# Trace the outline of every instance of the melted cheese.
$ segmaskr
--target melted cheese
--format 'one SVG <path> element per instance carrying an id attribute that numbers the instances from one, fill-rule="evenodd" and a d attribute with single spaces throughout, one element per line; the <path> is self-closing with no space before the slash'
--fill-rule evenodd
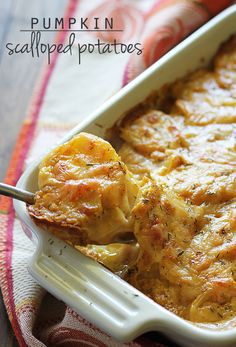
<path id="1" fill-rule="evenodd" d="M 84 133 L 81 133 L 66 143 L 58 147 L 50 153 L 42 162 L 39 169 L 39 190 L 36 195 L 35 204 L 28 207 L 29 213 L 39 221 L 44 224 L 64 239 L 68 239 L 75 243 L 86 243 L 90 242 L 103 243 L 108 243 L 117 238 L 121 235 L 132 230 L 131 215 L 131 209 L 134 203 L 137 191 L 137 186 L 130 173 L 127 170 L 125 164 L 121 162 L 119 157 L 109 143 L 95 136 Z"/>
<path id="2" fill-rule="evenodd" d="M 199 70 L 170 87 L 170 96 L 164 110 L 170 109 L 168 114 L 153 108 L 143 114 L 128 116 L 119 125 L 120 136 L 123 142 L 118 155 L 109 143 L 94 136 L 83 133 L 51 152 L 41 164 L 39 174 L 39 188 L 35 205 L 28 207 L 30 214 L 48 228 L 64 239 L 74 244 L 80 251 L 100 262 L 113 271 L 125 275 L 126 280 L 157 302 L 173 312 L 186 319 L 203 324 L 220 324 L 225 327 L 227 322 L 236 322 L 236 37 L 221 48 L 214 60 L 212 69 Z M 135 235 L 138 244 L 131 245 L 119 244 L 101 245 L 103 243 L 111 242 L 117 237 L 122 239 L 122 234 L 128 231 Z M 85 247 L 80 243 L 91 243 Z"/>
<path id="3" fill-rule="evenodd" d="M 236 97 L 235 92 L 229 89 L 221 88 L 217 81 L 217 77 L 215 72 L 209 72 L 206 70 L 200 70 L 193 74 L 185 81 L 180 81 L 175 85 L 173 94 L 176 99 L 175 105 L 172 112 L 174 113 L 179 113 L 184 115 L 188 124 L 201 125 L 216 123 L 231 123 L 236 121 Z"/>
<path id="4" fill-rule="evenodd" d="M 138 256 L 139 252 L 139 246 L 135 241 L 134 243 L 126 244 L 118 243 L 106 245 L 93 245 L 81 246 L 77 245 L 75 246 L 79 251 L 88 256 L 94 259 L 99 262 L 118 275 L 123 277 L 127 272 L 130 268 L 134 266 Z"/>
<path id="5" fill-rule="evenodd" d="M 236 312 L 236 106 L 236 42 L 234 38 L 223 47 L 215 59 L 213 71 L 201 70 L 174 84 L 171 89 L 173 102 L 170 115 L 161 115 L 166 121 L 164 128 L 161 122 L 150 123 L 149 114 L 161 114 L 151 110 L 145 115 L 127 122 L 121 130 L 121 135 L 126 142 L 121 149 L 121 156 L 130 170 L 142 181 L 142 177 L 146 177 L 133 210 L 135 222 L 134 227 L 135 235 L 140 246 L 140 252 L 136 266 L 127 278 L 131 284 L 138 288 L 151 298 L 173 312 L 186 319 L 204 324 L 223 324 L 227 321 L 235 322 Z M 170 117 L 179 141 L 169 133 Z M 160 152 L 164 155 L 156 159 L 156 152 Z M 139 145 L 135 144 L 139 135 Z M 126 134 L 130 132 L 128 140 Z"/>

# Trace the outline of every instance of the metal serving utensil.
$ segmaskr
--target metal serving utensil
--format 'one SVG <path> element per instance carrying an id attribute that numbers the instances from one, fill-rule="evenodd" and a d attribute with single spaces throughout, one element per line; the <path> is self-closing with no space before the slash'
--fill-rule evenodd
<path id="1" fill-rule="evenodd" d="M 34 204 L 35 196 L 35 194 L 21 189 L 15 187 L 4 183 L 0 183 L 0 195 L 4 195 L 10 197 L 24 202 L 28 204 Z"/>

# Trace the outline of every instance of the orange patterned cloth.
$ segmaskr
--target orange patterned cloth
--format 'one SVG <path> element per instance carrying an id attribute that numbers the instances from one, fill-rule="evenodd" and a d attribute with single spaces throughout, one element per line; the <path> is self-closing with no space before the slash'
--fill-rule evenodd
<path id="1" fill-rule="evenodd" d="M 211 0 L 111 0 L 95 0 L 91 1 L 81 0 L 70 0 L 65 17 L 113 17 L 125 31 L 118 33 L 96 33 L 101 40 L 109 42 L 115 39 L 122 42 L 141 42 L 143 49 L 143 55 L 123 56 L 107 55 L 101 58 L 94 53 L 83 57 L 84 63 L 78 66 L 72 57 L 54 54 L 50 65 L 46 66 L 30 102 L 29 113 L 23 126 L 11 160 L 6 179 L 6 183 L 15 184 L 26 166 L 33 160 L 114 93 L 159 58 L 191 32 L 232 3 L 228 0 L 215 1 Z M 35 248 L 23 233 L 19 222 L 13 209 L 12 201 L 7 198 L 0 198 L 0 261 L 1 265 L 0 284 L 10 321 L 20 346 L 40 347 L 47 346 L 108 346 L 169 346 L 174 345 L 156 333 L 141 337 L 129 344 L 120 343 L 107 335 L 85 320 L 64 304 L 51 296 L 32 279 L 27 271 L 27 263 Z M 57 37 L 57 43 L 66 41 L 68 34 L 64 32 Z M 81 36 L 77 39 L 82 41 L 95 40 L 94 33 L 87 37 Z"/>

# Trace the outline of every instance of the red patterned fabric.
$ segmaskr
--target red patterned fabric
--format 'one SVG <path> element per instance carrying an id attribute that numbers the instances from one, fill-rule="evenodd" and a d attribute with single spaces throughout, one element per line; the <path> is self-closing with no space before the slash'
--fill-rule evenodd
<path id="1" fill-rule="evenodd" d="M 132 1 L 114 1 L 106 0 L 92 10 L 87 16 L 92 22 L 92 18 L 99 17 L 113 18 L 117 29 L 122 29 L 122 32 L 97 32 L 95 35 L 102 40 L 109 42 L 111 42 L 115 39 L 120 42 L 127 42 L 132 39 L 136 38 L 141 32 L 144 24 L 145 14 L 137 7 L 135 7 Z"/>
<path id="2" fill-rule="evenodd" d="M 149 66 L 151 65 L 189 34 L 200 26 L 224 8 L 233 2 L 229 0 L 218 1 L 198 0 L 158 0 L 145 17 L 145 24 L 140 37 L 140 42 L 142 42 L 144 49 L 144 53 L 140 56 L 132 56 L 127 66 L 124 76 L 123 84 L 126 84 Z"/>
<path id="3" fill-rule="evenodd" d="M 122 66 L 119 70 L 115 59 L 112 64 L 107 56 L 102 59 L 106 59 L 105 72 L 109 70 L 116 82 L 115 88 L 110 92 L 111 85 L 107 84 L 110 80 L 106 80 L 104 74 L 99 75 L 97 59 L 94 55 L 91 65 L 80 66 L 77 70 L 55 53 L 52 58 L 51 66 L 47 66 L 36 88 L 30 104 L 28 116 L 24 124 L 11 160 L 6 179 L 7 183 L 14 185 L 29 162 L 35 158 L 51 145 L 82 119 L 86 113 L 77 115 L 85 104 L 89 114 L 91 102 L 95 109 L 101 102 L 99 96 L 103 80 L 105 80 L 103 87 L 107 98 L 117 89 L 128 82 L 149 66 L 190 33 L 232 2 L 224 0 L 220 1 L 206 0 L 193 1 L 189 0 L 94 0 L 94 2 L 70 0 L 65 17 L 81 16 L 82 9 L 84 9 L 83 15 L 90 18 L 105 16 L 114 18 L 114 22 L 122 28 L 122 32 L 96 33 L 100 39 L 111 42 L 115 39 L 126 43 L 138 41 L 143 45 L 143 55 L 133 55 L 128 62 L 119 57 Z M 10 321 L 20 346 L 40 347 L 97 346 L 118 347 L 129 346 L 133 347 L 150 346 L 173 346 L 158 333 L 141 337 L 129 344 L 120 343 L 104 333 L 81 317 L 71 309 L 50 295 L 30 277 L 27 271 L 27 263 L 32 256 L 33 246 L 23 233 L 14 212 L 11 199 L 6 198 L 0 198 L 0 284 Z M 86 81 L 96 72 L 100 77 L 93 89 L 90 82 L 90 94 L 99 86 L 97 94 L 87 99 Z M 68 34 L 64 32 L 57 37 L 57 42 L 62 43 Z M 81 83 L 80 92 L 73 92 Z M 80 95 L 79 108 L 76 103 Z M 69 100 L 73 101 L 73 110 Z"/>

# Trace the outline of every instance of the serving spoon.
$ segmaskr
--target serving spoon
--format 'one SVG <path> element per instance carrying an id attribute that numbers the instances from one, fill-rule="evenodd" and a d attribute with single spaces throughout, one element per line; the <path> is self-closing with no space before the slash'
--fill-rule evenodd
<path id="1" fill-rule="evenodd" d="M 24 202 L 28 204 L 34 204 L 35 198 L 35 194 L 31 192 L 26 191 L 15 187 L 4 183 L 0 183 L 0 195 L 2 195 L 10 197 Z"/>
<path id="2" fill-rule="evenodd" d="M 30 205 L 34 204 L 35 200 L 35 194 L 31 192 L 21 189 L 15 187 L 4 183 L 0 183 L 0 195 L 8 196 L 9 197 L 25 202 L 25 203 Z M 134 238 L 133 234 L 129 233 L 127 233 L 126 237 L 123 238 L 123 237 L 112 240 L 112 243 L 125 243 L 129 244 L 134 242 Z"/>

